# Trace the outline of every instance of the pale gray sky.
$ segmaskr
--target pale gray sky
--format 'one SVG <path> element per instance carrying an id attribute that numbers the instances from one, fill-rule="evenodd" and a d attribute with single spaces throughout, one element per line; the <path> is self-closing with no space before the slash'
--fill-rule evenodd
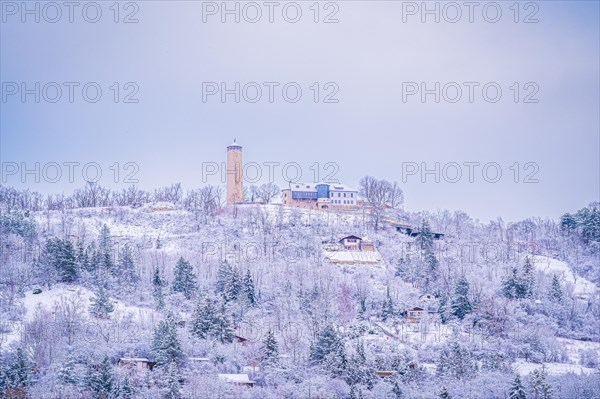
<path id="1" fill-rule="evenodd" d="M 57 23 L 49 23 L 57 10 L 41 9 L 39 24 L 21 10 L 21 2 L 3 2 L 0 47 L 2 91 L 1 150 L 4 183 L 45 192 L 71 192 L 82 185 L 81 166 L 75 168 L 74 183 L 70 183 L 65 162 L 98 163 L 103 172 L 100 184 L 124 187 L 126 175 L 140 167 L 134 175 L 143 189 L 179 182 L 189 188 L 202 185 L 202 163 L 224 162 L 225 148 L 235 136 L 244 147 L 245 162 L 258 162 L 265 173 L 259 183 L 268 181 L 266 162 L 279 162 L 274 181 L 284 184 L 283 164 L 299 163 L 303 180 L 313 180 L 317 162 L 321 180 L 336 166 L 336 178 L 354 187 L 365 174 L 398 181 L 404 189 L 407 210 L 461 209 L 484 221 L 501 216 L 510 221 L 536 215 L 555 217 L 599 199 L 600 139 L 599 112 L 599 2 L 571 1 L 520 3 L 517 23 L 513 2 L 498 2 L 502 15 L 494 24 L 496 6 L 479 2 L 469 23 L 469 10 L 462 5 L 459 21 L 450 23 L 456 11 L 440 4 L 440 21 L 411 7 L 422 2 L 344 1 L 319 3 L 319 20 L 316 24 L 313 1 L 281 2 L 274 9 L 274 23 L 268 23 L 268 7 L 259 2 L 262 20 L 250 24 L 256 10 L 241 1 L 239 24 L 229 14 L 222 24 L 220 9 L 215 15 L 203 13 L 222 3 L 191 1 L 144 1 L 120 10 L 116 24 L 113 2 L 99 2 L 103 14 L 97 24 L 84 21 L 81 7 L 74 10 L 71 24 L 66 7 Z M 225 83 L 229 89 L 240 81 L 240 103 L 230 93 L 223 104 L 219 96 L 206 93 L 215 86 L 203 82 Z M 83 98 L 82 86 L 95 81 L 103 91 L 98 103 L 90 103 Z M 406 94 L 423 82 L 430 90 L 440 81 L 440 103 L 430 93 L 422 103 L 420 94 Z M 298 103 L 285 101 L 281 87 L 293 81 L 303 90 Z M 10 175 L 14 164 L 31 168 L 40 162 L 40 183 L 34 174 Z M 40 81 L 40 103 L 30 94 L 21 102 L 22 81 L 30 88 Z M 496 103 L 486 101 L 481 90 L 487 84 L 489 101 L 499 86 L 503 94 Z M 62 177 L 51 183 L 54 171 L 48 162 L 62 164 Z M 282 12 L 285 5 L 288 19 L 293 19 L 297 7 L 303 12 L 298 23 L 287 22 Z M 78 82 L 71 104 L 65 82 Z M 439 163 L 439 183 L 434 173 L 421 176 L 422 168 L 432 169 Z M 261 85 L 263 97 L 254 104 L 255 88 L 249 81 Z M 277 83 L 272 104 L 265 81 Z M 55 88 L 50 81 L 63 87 L 62 97 L 54 104 Z M 138 103 L 124 103 L 125 96 L 137 90 Z M 113 184 L 115 162 L 119 162 L 119 184 Z M 126 24 L 122 20 L 131 13 L 139 22 Z M 471 104 L 467 81 L 476 84 Z M 453 104 L 457 85 L 462 88 L 462 97 Z M 114 102 L 115 82 L 120 83 L 118 103 Z M 477 163 L 471 183 L 468 163 Z M 336 104 L 323 101 L 335 91 Z M 93 20 L 95 10 L 88 7 L 86 17 Z M 492 184 L 498 167 L 503 175 Z M 338 23 L 322 23 L 327 15 Z M 537 19 L 538 23 L 524 23 L 524 19 Z M 313 101 L 318 86 L 319 102 Z M 455 176 L 459 164 L 462 177 Z M 94 97 L 93 85 L 87 95 Z M 286 94 L 294 96 L 294 86 Z"/>

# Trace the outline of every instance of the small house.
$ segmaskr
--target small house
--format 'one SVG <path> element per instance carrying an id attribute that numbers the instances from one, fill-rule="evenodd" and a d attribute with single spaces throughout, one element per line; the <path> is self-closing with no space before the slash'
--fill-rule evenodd
<path id="1" fill-rule="evenodd" d="M 252 387 L 255 385 L 255 381 L 250 380 L 248 374 L 218 374 L 218 378 L 222 380 L 233 384 L 241 386 Z"/>
<path id="2" fill-rule="evenodd" d="M 392 370 L 378 370 L 374 373 L 381 378 L 392 377 L 397 374 L 397 372 Z"/>
<path id="3" fill-rule="evenodd" d="M 151 371 L 154 367 L 156 363 L 146 358 L 129 357 L 119 358 L 118 365 L 122 367 L 129 367 L 141 369 L 146 369 Z"/>
<path id="4" fill-rule="evenodd" d="M 361 244 L 362 240 L 360 237 L 353 235 L 349 235 L 339 240 L 339 242 L 343 247 L 344 249 L 349 250 L 353 250 L 357 251 L 361 249 Z"/>
<path id="5" fill-rule="evenodd" d="M 423 308 L 419 307 L 413 307 L 413 308 L 406 311 L 406 317 L 410 323 L 416 323 L 421 320 L 425 311 Z"/>

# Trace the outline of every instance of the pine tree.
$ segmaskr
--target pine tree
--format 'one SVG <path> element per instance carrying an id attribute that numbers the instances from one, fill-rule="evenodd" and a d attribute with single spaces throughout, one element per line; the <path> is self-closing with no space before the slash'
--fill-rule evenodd
<path id="1" fill-rule="evenodd" d="M 17 348 L 10 363 L 5 372 L 6 385 L 14 389 L 24 389 L 30 385 L 31 385 L 31 371 L 32 365 L 25 351 L 21 348 Z"/>
<path id="2" fill-rule="evenodd" d="M 155 300 L 157 309 L 159 310 L 163 309 L 165 305 L 164 300 L 163 289 L 164 283 L 162 279 L 157 265 L 153 275 L 152 281 L 153 289 L 153 296 Z"/>
<path id="3" fill-rule="evenodd" d="M 215 328 L 214 324 L 215 324 L 217 310 L 215 301 L 208 297 L 199 299 L 192 316 L 190 332 L 199 338 L 204 339 L 208 338 L 211 333 Z"/>
<path id="4" fill-rule="evenodd" d="M 265 339 L 263 343 L 262 350 L 263 354 L 262 359 L 263 357 L 263 363 L 269 365 L 273 365 L 278 363 L 278 356 L 279 354 L 278 345 L 274 335 L 271 330 L 269 330 Z"/>
<path id="5" fill-rule="evenodd" d="M 452 398 L 449 393 L 446 387 L 443 387 L 438 397 L 441 399 L 452 399 Z"/>
<path id="6" fill-rule="evenodd" d="M 394 395 L 395 399 L 402 399 L 404 396 L 404 394 L 400 386 L 397 381 L 394 381 L 394 386 L 393 384 L 392 392 Z"/>
<path id="7" fill-rule="evenodd" d="M 439 262 L 435 256 L 435 251 L 433 239 L 433 234 L 431 230 L 430 226 L 428 222 L 424 220 L 421 225 L 420 231 L 417 237 L 416 241 L 420 248 L 422 252 L 423 257 L 428 269 L 428 273 L 435 273 L 437 270 Z"/>
<path id="8" fill-rule="evenodd" d="M 128 285 L 136 283 L 139 279 L 136 270 L 132 252 L 129 245 L 125 245 L 122 250 L 120 255 L 118 271 L 121 278 L 124 283 Z"/>
<path id="9" fill-rule="evenodd" d="M 117 396 L 121 399 L 133 399 L 135 396 L 136 392 L 132 385 L 131 381 L 128 375 L 126 375 L 123 379 L 119 387 L 119 396 Z"/>
<path id="10" fill-rule="evenodd" d="M 112 249 L 113 251 L 112 240 L 110 234 L 110 230 L 106 224 L 104 224 L 100 232 L 99 244 L 100 264 L 101 268 L 106 271 L 110 272 L 114 272 L 114 268 L 112 256 Z"/>
<path id="11" fill-rule="evenodd" d="M 231 279 L 233 273 L 233 269 L 226 260 L 221 263 L 217 272 L 216 289 L 217 293 L 224 293 L 227 285 Z"/>
<path id="12" fill-rule="evenodd" d="M 254 306 L 256 303 L 255 288 L 253 280 L 249 269 L 247 269 L 243 281 L 243 289 L 247 303 L 251 306 Z"/>
<path id="13" fill-rule="evenodd" d="M 230 275 L 229 279 L 226 283 L 224 292 L 223 293 L 223 297 L 227 303 L 228 302 L 237 300 L 242 289 L 242 284 L 240 276 L 237 269 L 232 269 L 232 273 Z"/>
<path id="14" fill-rule="evenodd" d="M 217 312 L 214 327 L 215 327 L 213 336 L 218 339 L 222 343 L 229 343 L 233 341 L 234 337 L 234 331 L 228 310 L 225 302 L 221 303 L 221 308 L 219 312 Z"/>
<path id="15" fill-rule="evenodd" d="M 527 399 L 527 395 L 526 394 L 525 389 L 522 383 L 519 375 L 517 374 L 515 377 L 509 390 L 509 399 Z"/>
<path id="16" fill-rule="evenodd" d="M 394 304 L 389 291 L 389 287 L 387 287 L 387 292 L 386 299 L 383 305 L 382 312 L 382 319 L 384 322 L 391 318 L 395 315 L 394 306 Z"/>
<path id="17" fill-rule="evenodd" d="M 172 290 L 175 292 L 179 292 L 183 293 L 186 299 L 191 299 L 194 293 L 197 288 L 196 277 L 194 274 L 193 269 L 189 262 L 182 257 L 181 256 L 177 263 L 175 270 L 175 277 L 172 286 Z"/>
<path id="18" fill-rule="evenodd" d="M 68 240 L 64 240 L 57 238 L 53 238 L 46 241 L 39 263 L 40 271 L 45 279 L 57 278 L 61 281 L 66 282 L 74 282 L 78 277 L 78 268 L 72 243 Z"/>
<path id="19" fill-rule="evenodd" d="M 550 290 L 549 295 L 550 300 L 554 302 L 558 303 L 562 302 L 563 298 L 563 294 L 561 286 L 557 275 L 554 275 L 552 281 Z"/>
<path id="20" fill-rule="evenodd" d="M 469 291 L 469 284 L 465 276 L 461 276 L 458 281 L 456 286 L 454 295 L 451 306 L 453 315 L 457 317 L 462 320 L 466 315 L 472 311 L 472 306 L 468 297 Z"/>
<path id="21" fill-rule="evenodd" d="M 60 368 L 57 374 L 59 379 L 61 383 L 69 385 L 76 385 L 79 383 L 79 379 L 77 375 L 75 370 L 76 364 L 76 360 L 72 348 L 69 348 L 69 351 L 64 362 L 62 363 Z"/>
<path id="22" fill-rule="evenodd" d="M 524 298 L 531 298 L 534 296 L 535 282 L 535 270 L 533 265 L 529 257 L 526 257 L 525 263 L 523 267 L 522 288 Z"/>
<path id="23" fill-rule="evenodd" d="M 345 371 L 347 364 L 347 360 L 343 341 L 335 329 L 332 325 L 327 325 L 320 333 L 315 343 L 311 346 L 310 359 L 313 364 L 319 364 L 325 367 L 334 377 L 341 377 Z"/>
<path id="24" fill-rule="evenodd" d="M 93 364 L 88 369 L 88 375 L 86 379 L 88 388 L 91 390 L 94 398 L 99 399 L 108 399 L 112 397 L 114 386 L 114 378 L 112 372 L 112 368 L 108 356 L 105 356 L 103 360 L 100 364 Z"/>
<path id="25" fill-rule="evenodd" d="M 109 313 L 114 312 L 114 307 L 111 302 L 107 292 L 103 286 L 100 286 L 97 292 L 95 297 L 91 299 L 92 303 L 89 308 L 89 312 L 93 315 L 98 318 L 107 318 Z"/>
<path id="26" fill-rule="evenodd" d="M 173 362 L 169 364 L 168 377 L 168 389 L 165 394 L 164 399 L 182 399 L 183 397 L 181 391 L 181 387 L 179 381 L 179 375 L 177 365 Z"/>
<path id="27" fill-rule="evenodd" d="M 536 369 L 531 374 L 531 380 L 533 388 L 534 394 L 534 399 L 552 399 L 552 393 L 551 388 L 546 379 L 546 374 L 544 370 Z"/>
<path id="28" fill-rule="evenodd" d="M 182 360 L 184 355 L 178 335 L 175 322 L 172 314 L 168 314 L 165 320 L 160 322 L 154 333 L 152 344 L 152 350 L 155 356 L 158 365 L 165 365 L 174 362 L 178 363 Z"/>
<path id="29" fill-rule="evenodd" d="M 509 299 L 514 299 L 518 298 L 518 286 L 519 282 L 517 274 L 517 268 L 513 267 L 511 272 L 508 277 L 503 280 L 502 285 L 502 291 L 505 297 Z"/>

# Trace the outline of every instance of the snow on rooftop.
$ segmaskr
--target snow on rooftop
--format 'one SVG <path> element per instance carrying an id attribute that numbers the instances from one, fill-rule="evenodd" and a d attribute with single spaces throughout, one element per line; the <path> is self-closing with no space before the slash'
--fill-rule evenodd
<path id="1" fill-rule="evenodd" d="M 218 378 L 225 381 L 229 382 L 238 383 L 253 383 L 255 382 L 250 380 L 248 374 L 218 374 Z"/>

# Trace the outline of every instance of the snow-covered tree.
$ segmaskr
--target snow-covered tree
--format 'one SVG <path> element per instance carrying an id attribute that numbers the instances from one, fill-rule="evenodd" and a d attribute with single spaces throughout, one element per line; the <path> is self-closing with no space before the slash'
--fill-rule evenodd
<path id="1" fill-rule="evenodd" d="M 509 390 L 509 399 L 527 399 L 527 395 L 525 389 L 525 388 L 522 383 L 519 375 L 517 374 L 514 379 Z"/>
<path id="2" fill-rule="evenodd" d="M 452 398 L 447 388 L 445 387 L 443 387 L 440 392 L 438 396 L 439 399 L 452 399 Z"/>
<path id="3" fill-rule="evenodd" d="M 184 356 L 180 340 L 178 336 L 176 325 L 173 315 L 169 313 L 166 318 L 167 319 L 161 321 L 155 330 L 152 342 L 152 351 L 158 365 L 166 365 L 172 362 L 178 363 L 182 361 Z"/>
<path id="4" fill-rule="evenodd" d="M 249 269 L 247 269 L 242 282 L 244 295 L 248 305 L 253 306 L 256 304 L 256 299 L 255 288 L 253 280 Z"/>
<path id="5" fill-rule="evenodd" d="M 322 365 L 333 377 L 342 377 L 345 371 L 347 364 L 347 360 L 345 348 L 343 340 L 338 333 L 333 325 L 327 325 L 319 334 L 316 341 L 311 346 L 310 359 L 313 364 Z"/>
<path id="6" fill-rule="evenodd" d="M 26 352 L 20 347 L 15 351 L 10 359 L 9 365 L 4 372 L 4 382 L 7 387 L 16 391 L 17 392 L 25 392 L 32 382 L 32 377 L 31 372 L 32 368 L 32 364 Z"/>
<path id="7" fill-rule="evenodd" d="M 548 295 L 549 295 L 550 300 L 557 303 L 561 303 L 563 299 L 563 292 L 557 275 L 555 274 L 552 279 L 550 290 Z"/>
<path id="8" fill-rule="evenodd" d="M 114 377 L 112 371 L 112 366 L 108 357 L 109 356 L 105 356 L 100 364 L 91 364 L 88 368 L 88 373 L 86 379 L 86 384 L 95 399 L 111 399 L 114 392 Z"/>
<path id="9" fill-rule="evenodd" d="M 93 302 L 89 308 L 90 315 L 91 314 L 98 318 L 107 318 L 110 313 L 114 311 L 114 307 L 107 292 L 105 288 L 101 285 L 98 289 L 94 297 L 90 299 Z"/>
<path id="10" fill-rule="evenodd" d="M 278 344 L 276 340 L 274 335 L 271 330 L 269 330 L 263 342 L 262 349 L 262 359 L 264 364 L 271 365 L 278 363 L 278 359 L 279 353 Z"/>
<path id="11" fill-rule="evenodd" d="M 385 321 L 394 317 L 395 313 L 394 304 L 390 294 L 389 287 L 387 287 L 387 293 L 386 298 L 383 304 L 381 316 L 382 320 Z"/>
<path id="12" fill-rule="evenodd" d="M 64 361 L 62 362 L 57 374 L 60 382 L 64 384 L 71 385 L 76 385 L 81 381 L 76 371 L 76 366 L 77 362 L 76 358 L 72 349 L 70 349 Z"/>
<path id="13" fill-rule="evenodd" d="M 189 299 L 193 296 L 197 288 L 196 277 L 194 273 L 193 269 L 190 263 L 181 256 L 177 263 L 175 270 L 175 277 L 172 286 L 172 291 L 183 293 L 186 298 Z"/>
<path id="14" fill-rule="evenodd" d="M 122 283 L 129 286 L 129 285 L 137 283 L 139 277 L 137 273 L 132 251 L 129 245 L 125 245 L 121 251 L 119 259 L 118 267 L 117 271 Z"/>
<path id="15" fill-rule="evenodd" d="M 163 287 L 165 284 L 161 276 L 158 266 L 156 266 L 153 275 L 152 281 L 153 291 L 153 296 L 156 304 L 156 308 L 160 310 L 164 308 L 165 304 L 164 300 Z"/>
<path id="16" fill-rule="evenodd" d="M 469 283 L 464 275 L 459 278 L 454 293 L 451 306 L 453 315 L 462 320 L 466 315 L 472 311 L 472 306 L 469 297 Z"/>
<path id="17" fill-rule="evenodd" d="M 132 384 L 131 380 L 128 375 L 124 375 L 126 376 L 120 381 L 118 388 L 118 396 L 116 396 L 120 399 L 134 399 L 136 394 L 136 391 Z"/>
<path id="18" fill-rule="evenodd" d="M 549 384 L 546 380 L 546 375 L 545 370 L 536 369 L 530 374 L 531 382 L 534 394 L 534 399 L 551 399 L 553 398 L 551 386 Z"/>
<path id="19" fill-rule="evenodd" d="M 174 361 L 169 364 L 168 373 L 167 390 L 164 396 L 164 399 L 182 399 L 183 397 L 181 390 L 181 386 L 179 382 L 180 377 L 178 368 Z"/>

